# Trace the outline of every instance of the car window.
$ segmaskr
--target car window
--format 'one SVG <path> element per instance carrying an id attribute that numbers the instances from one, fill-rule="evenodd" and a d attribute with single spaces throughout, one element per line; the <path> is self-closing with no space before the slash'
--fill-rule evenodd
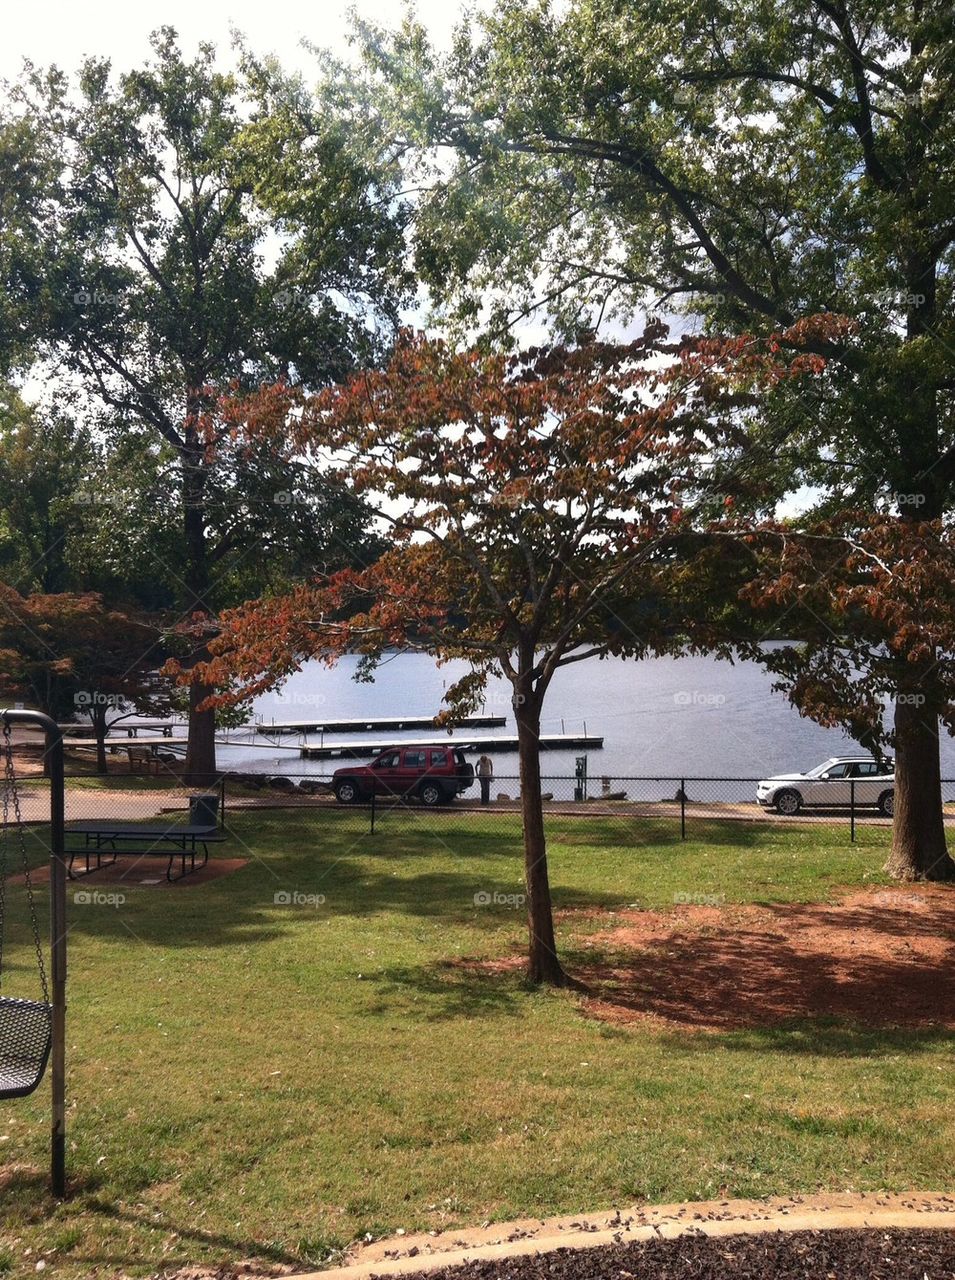
<path id="1" fill-rule="evenodd" d="M 458 749 L 454 751 L 454 757 L 456 764 L 463 766 L 467 762 L 463 750 Z"/>
<path id="2" fill-rule="evenodd" d="M 385 769 L 396 768 L 399 762 L 399 753 L 393 752 L 379 758 L 372 767 Z"/>
<path id="3" fill-rule="evenodd" d="M 404 765 L 408 768 L 424 768 L 426 761 L 426 752 L 419 750 L 409 750 L 404 752 Z"/>
<path id="4" fill-rule="evenodd" d="M 852 766 L 850 772 L 849 776 L 854 777 L 867 777 L 876 776 L 880 770 L 875 762 L 860 762 Z"/>
<path id="5" fill-rule="evenodd" d="M 843 778 L 847 775 L 848 765 L 844 763 L 832 766 L 821 777 L 828 779 Z"/>
<path id="6" fill-rule="evenodd" d="M 444 750 L 432 750 L 430 753 L 430 763 L 432 767 L 446 767 L 448 763 L 448 752 Z"/>

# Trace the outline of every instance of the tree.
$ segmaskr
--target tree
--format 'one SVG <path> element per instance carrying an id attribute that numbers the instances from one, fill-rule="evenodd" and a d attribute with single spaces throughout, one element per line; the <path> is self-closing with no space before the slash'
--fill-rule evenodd
<path id="1" fill-rule="evenodd" d="M 804 483 L 821 488 L 821 509 L 890 507 L 901 521 L 940 519 L 955 499 L 955 291 L 955 9 L 945 0 L 910 5 L 872 0 L 793 0 L 744 7 L 731 0 L 692 0 L 676 9 L 653 0 L 574 0 L 569 4 L 500 0 L 493 14 L 462 30 L 449 58 L 439 58 L 413 20 L 396 33 L 366 32 L 365 48 L 382 98 L 389 92 L 398 135 L 420 155 L 447 146 L 458 159 L 439 173 L 418 215 L 415 262 L 460 323 L 503 329 L 540 306 L 566 330 L 649 307 L 681 308 L 718 333 L 766 332 L 822 311 L 848 315 L 856 325 L 838 341 L 814 339 L 799 349 L 827 357 L 827 377 L 774 398 L 751 428 L 759 466 L 779 479 L 778 497 Z M 926 705 L 897 745 L 896 862 L 936 842 L 941 803 L 911 805 L 919 777 L 937 773 L 937 719 L 944 707 Z M 925 688 L 937 654 L 898 670 L 900 715 Z"/>
<path id="2" fill-rule="evenodd" d="M 898 750 L 912 733 L 938 732 L 938 718 L 930 713 L 927 725 L 920 721 L 926 708 L 942 707 L 941 719 L 950 733 L 955 733 L 955 530 L 949 522 L 914 522 L 850 512 L 807 529 L 778 527 L 761 530 L 752 541 L 759 567 L 741 593 L 760 615 L 770 608 L 792 618 L 802 643 L 772 648 L 761 657 L 800 712 L 825 725 L 841 727 L 880 756 L 887 746 Z M 912 848 L 895 841 L 885 870 L 901 880 L 949 880 L 955 878 L 955 864 L 947 852 L 942 815 L 935 801 L 941 790 L 938 768 L 918 775 L 904 774 L 896 779 L 895 802 L 926 809 L 925 836 Z M 908 669 L 921 671 L 921 688 L 904 696 L 896 692 L 909 684 Z M 886 723 L 885 702 L 895 694 L 894 723 Z"/>
<path id="3" fill-rule="evenodd" d="M 39 331 L 38 320 L 50 283 L 43 266 L 43 245 L 54 225 L 53 200 L 58 165 L 55 149 L 35 123 L 5 104 L 0 110 L 0 280 L 4 281 L 0 295 L 0 372 L 5 373 L 30 362 Z"/>
<path id="4" fill-rule="evenodd" d="M 254 451 L 239 452 L 209 430 L 215 389 L 284 377 L 317 386 L 375 357 L 380 341 L 374 323 L 388 327 L 406 284 L 393 259 L 401 240 L 400 219 L 387 167 L 374 173 L 353 158 L 344 121 L 333 119 L 298 152 L 300 169 L 310 168 L 312 209 L 324 198 L 323 224 L 310 230 L 305 249 L 295 217 L 271 212 L 260 175 L 275 139 L 263 93 L 215 70 L 213 46 L 203 44 L 192 62 L 183 58 L 171 28 L 153 36 L 154 62 L 113 81 L 109 62 L 91 58 L 81 68 L 75 98 L 61 73 L 32 74 L 21 88 L 26 123 L 60 159 L 55 233 L 42 240 L 42 265 L 50 282 L 39 309 L 46 339 L 42 349 L 64 375 L 94 394 L 103 412 L 101 424 L 115 448 L 134 440 L 161 465 L 164 454 L 173 458 L 180 531 L 172 556 L 153 550 L 162 580 L 175 584 L 181 614 L 213 617 L 223 598 L 222 581 L 242 559 L 259 560 L 261 527 L 288 529 L 288 511 L 264 502 Z M 215 768 L 213 717 L 198 710 L 209 691 L 197 686 L 191 694 L 187 775 L 194 783 L 209 779 Z M 242 505 L 256 509 L 255 532 L 239 517 Z"/>
<path id="5" fill-rule="evenodd" d="M 659 325 L 634 343 L 534 350 L 517 356 L 456 351 L 422 338 L 406 337 L 385 371 L 364 373 L 308 398 L 278 386 L 225 409 L 238 431 L 323 467 L 330 456 L 355 492 L 374 499 L 389 532 L 389 549 L 369 568 L 342 572 L 223 614 L 203 680 L 233 690 L 218 701 L 246 698 L 275 685 L 309 656 L 330 662 L 345 651 L 358 651 L 372 668 L 386 645 L 422 650 L 444 661 L 464 657 L 472 669 L 446 693 L 448 722 L 475 708 L 490 671 L 510 681 L 518 737 L 528 914 L 530 981 L 560 984 L 566 981 L 555 946 L 541 792 L 539 736 L 543 701 L 557 669 L 612 654 L 639 656 L 693 646 L 678 596 L 668 589 L 682 552 L 694 544 L 690 503 L 705 489 L 706 463 L 721 429 L 707 402 L 707 380 L 673 360 Z"/>
<path id="6" fill-rule="evenodd" d="M 58 722 L 88 714 L 96 743 L 97 771 L 107 773 L 105 740 L 111 722 L 134 710 L 161 715 L 169 710 L 169 688 L 154 675 L 163 656 L 158 629 L 107 606 L 98 594 L 37 594 L 26 597 L 0 582 L 0 693 L 25 697 Z"/>
<path id="7" fill-rule="evenodd" d="M 0 573 L 22 591 L 38 590 L 48 594 L 65 590 L 73 585 L 70 560 L 86 524 L 89 477 L 98 472 L 99 458 L 88 433 L 63 416 L 51 416 L 26 404 L 12 387 L 0 387 L 0 491 L 3 495 L 3 511 L 0 517 Z"/>

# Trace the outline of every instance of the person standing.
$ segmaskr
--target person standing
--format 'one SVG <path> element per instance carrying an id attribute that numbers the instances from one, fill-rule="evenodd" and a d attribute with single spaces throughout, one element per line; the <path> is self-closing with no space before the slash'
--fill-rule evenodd
<path id="1" fill-rule="evenodd" d="M 489 804 L 491 783 L 493 778 L 493 764 L 488 755 L 484 754 L 479 758 L 476 768 L 476 773 L 481 787 L 481 803 L 485 805 Z"/>

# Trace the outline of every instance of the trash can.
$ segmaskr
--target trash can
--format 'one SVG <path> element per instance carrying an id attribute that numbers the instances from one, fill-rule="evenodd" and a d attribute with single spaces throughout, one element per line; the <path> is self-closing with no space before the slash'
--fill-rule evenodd
<path id="1" fill-rule="evenodd" d="M 207 828 L 216 828 L 218 820 L 219 795 L 215 793 L 189 795 L 189 825 Z"/>

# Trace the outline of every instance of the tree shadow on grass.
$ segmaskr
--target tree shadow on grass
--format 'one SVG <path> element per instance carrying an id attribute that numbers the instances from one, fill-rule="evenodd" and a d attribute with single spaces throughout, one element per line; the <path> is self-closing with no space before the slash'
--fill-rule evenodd
<path id="1" fill-rule="evenodd" d="M 951 1049 L 955 1040 L 950 1032 L 940 1029 L 875 1028 L 831 1018 L 795 1019 L 783 1024 L 707 1035 L 672 1031 L 660 1033 L 660 1042 L 675 1052 L 683 1054 L 712 1054 L 713 1050 L 750 1054 L 783 1054 L 787 1056 L 819 1056 L 831 1058 L 858 1059 L 896 1058 Z"/>
<path id="2" fill-rule="evenodd" d="M 370 1004 L 367 1009 L 373 1013 L 388 1013 L 396 999 L 404 1000 L 410 997 L 416 1001 L 416 1018 L 426 1022 L 442 1022 L 461 1018 L 518 1017 L 524 1013 L 527 1001 L 540 992 L 525 981 L 522 967 L 515 966 L 504 971 L 482 967 L 482 962 L 463 959 L 413 966 L 397 966 L 387 969 L 377 982 L 379 1000 Z"/>
<path id="3" fill-rule="evenodd" d="M 303 1251 L 284 1248 L 274 1243 L 213 1231 L 205 1231 L 165 1213 L 157 1217 L 152 1211 L 135 1212 L 100 1194 L 96 1179 L 68 1179 L 67 1212 L 54 1218 L 59 1202 L 50 1194 L 48 1176 L 35 1169 L 15 1169 L 0 1185 L 4 1192 L 4 1210 L 8 1217 L 15 1212 L 21 1221 L 32 1224 L 55 1222 L 65 1229 L 79 1220 L 68 1211 L 124 1224 L 135 1228 L 165 1245 L 172 1231 L 181 1240 L 200 1247 L 216 1258 L 224 1258 L 227 1265 L 238 1265 L 241 1260 L 252 1258 L 283 1267 L 305 1268 L 320 1265 L 342 1250 L 349 1241 L 330 1238 Z M 125 1274 L 128 1267 L 145 1262 L 128 1253 L 81 1251 L 63 1256 L 92 1268 L 110 1267 Z M 183 1266 L 196 1263 L 195 1253 L 188 1253 L 182 1259 Z M 163 1274 L 175 1263 L 167 1256 Z"/>

